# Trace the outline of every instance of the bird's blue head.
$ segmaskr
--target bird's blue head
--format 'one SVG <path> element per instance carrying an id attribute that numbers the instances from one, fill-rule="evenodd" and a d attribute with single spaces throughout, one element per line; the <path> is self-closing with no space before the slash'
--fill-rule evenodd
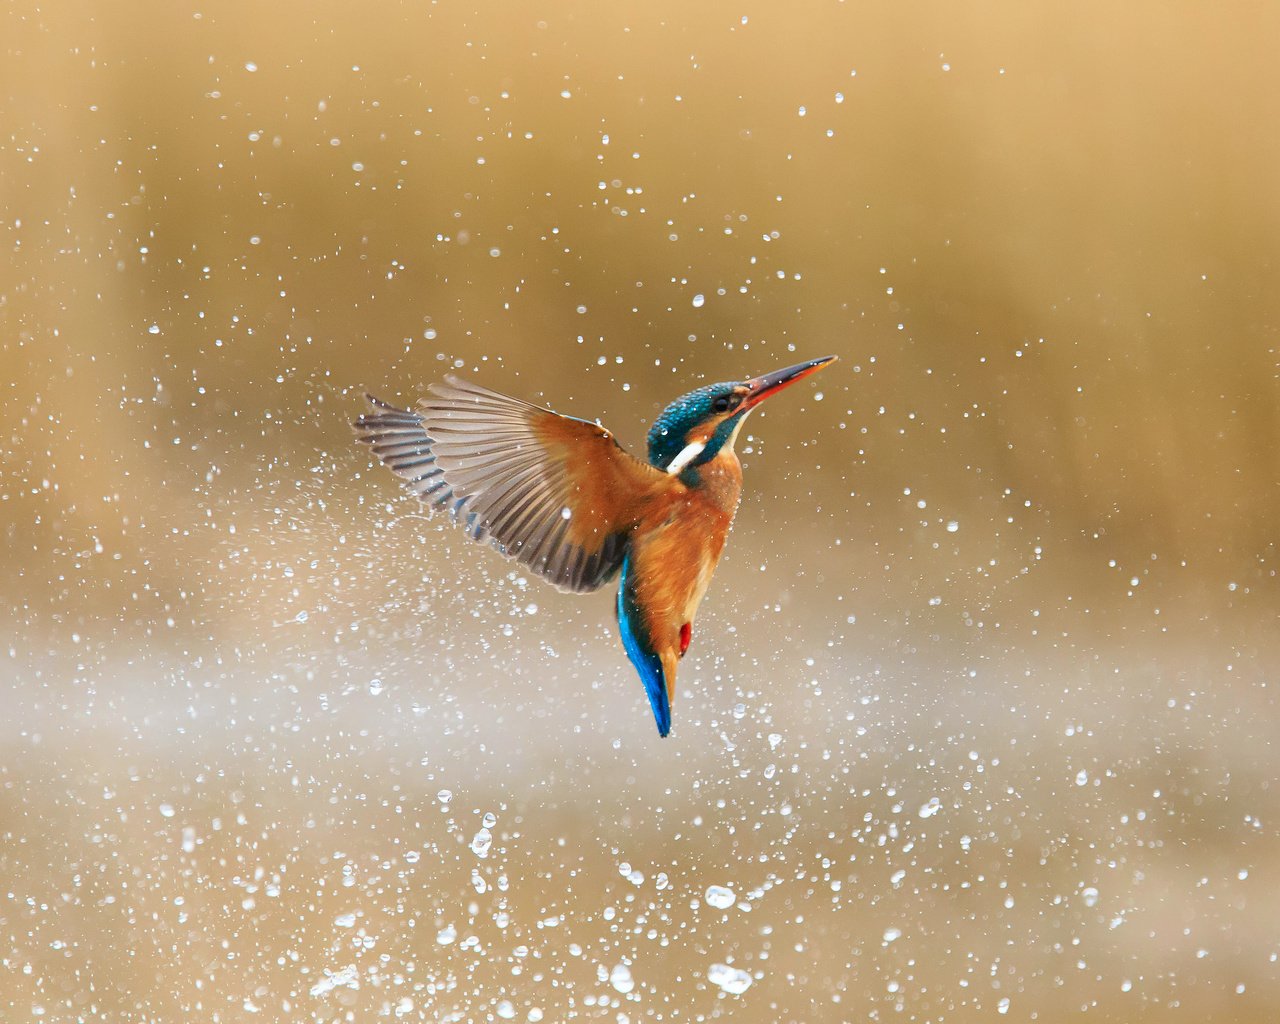
<path id="1" fill-rule="evenodd" d="M 707 463 L 727 447 L 731 450 L 738 431 L 748 414 L 763 400 L 836 360 L 837 356 L 828 356 L 785 368 L 750 380 L 707 385 L 680 397 L 668 406 L 654 423 L 648 434 L 648 456 L 651 464 L 669 473 L 679 474 Z"/>

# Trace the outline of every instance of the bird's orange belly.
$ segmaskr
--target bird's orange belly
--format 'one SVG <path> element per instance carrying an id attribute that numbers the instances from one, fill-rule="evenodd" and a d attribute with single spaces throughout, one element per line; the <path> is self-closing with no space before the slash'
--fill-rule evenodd
<path id="1" fill-rule="evenodd" d="M 645 609 L 649 633 L 658 651 L 684 650 L 698 608 L 706 593 L 725 544 L 737 502 L 737 491 L 735 487 L 731 495 L 691 492 L 665 508 L 656 510 L 648 529 L 640 528 L 636 547 L 636 565 L 640 604 Z"/>

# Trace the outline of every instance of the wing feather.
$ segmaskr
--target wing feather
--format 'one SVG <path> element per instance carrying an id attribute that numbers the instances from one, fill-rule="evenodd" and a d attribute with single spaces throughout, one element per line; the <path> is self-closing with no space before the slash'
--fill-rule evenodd
<path id="1" fill-rule="evenodd" d="M 447 508 L 473 539 L 487 542 L 561 588 L 581 592 L 596 589 L 618 572 L 627 549 L 627 538 L 647 498 L 675 485 L 671 477 L 625 453 L 607 430 L 592 422 L 569 417 L 449 376 L 412 410 L 404 410 L 369 396 L 371 410 L 355 420 L 355 432 L 390 469 L 405 480 L 418 498 L 436 508 Z"/>

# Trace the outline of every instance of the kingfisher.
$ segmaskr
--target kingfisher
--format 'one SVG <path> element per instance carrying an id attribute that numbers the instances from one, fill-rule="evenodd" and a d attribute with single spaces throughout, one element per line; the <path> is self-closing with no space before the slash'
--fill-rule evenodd
<path id="1" fill-rule="evenodd" d="M 643 683 L 661 737 L 669 735 L 678 663 L 690 647 L 695 617 L 722 552 L 740 498 L 743 470 L 733 447 L 745 420 L 762 402 L 837 360 L 832 354 L 741 381 L 707 384 L 667 405 L 647 434 L 647 462 L 629 455 L 600 423 L 563 415 L 450 374 L 410 411 L 366 394 L 370 409 L 353 422 L 357 437 L 431 509 L 448 511 L 474 541 L 487 542 L 563 591 L 581 593 L 596 591 L 617 576 L 616 614 L 623 647 Z"/>

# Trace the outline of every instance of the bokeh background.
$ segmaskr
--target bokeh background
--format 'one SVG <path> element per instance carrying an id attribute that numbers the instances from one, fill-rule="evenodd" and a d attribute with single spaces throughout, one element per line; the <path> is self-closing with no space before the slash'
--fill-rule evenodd
<path id="1" fill-rule="evenodd" d="M 1277 551 L 1280 410 L 1280 9 L 1271 4 L 642 3 L 20 3 L 0 14 L 0 527 L 4 636 L 0 645 L 0 1016 L 11 1021 L 1068 1021 L 1270 1021 L 1280 1000 L 1280 735 Z M 682 676 L 672 738 L 661 742 L 614 632 L 609 595 L 561 596 L 422 513 L 349 437 L 364 388 L 408 402 L 449 370 L 609 425 L 634 452 L 661 406 L 684 390 L 832 352 L 843 361 L 755 416 L 742 440 L 746 494 Z"/>

